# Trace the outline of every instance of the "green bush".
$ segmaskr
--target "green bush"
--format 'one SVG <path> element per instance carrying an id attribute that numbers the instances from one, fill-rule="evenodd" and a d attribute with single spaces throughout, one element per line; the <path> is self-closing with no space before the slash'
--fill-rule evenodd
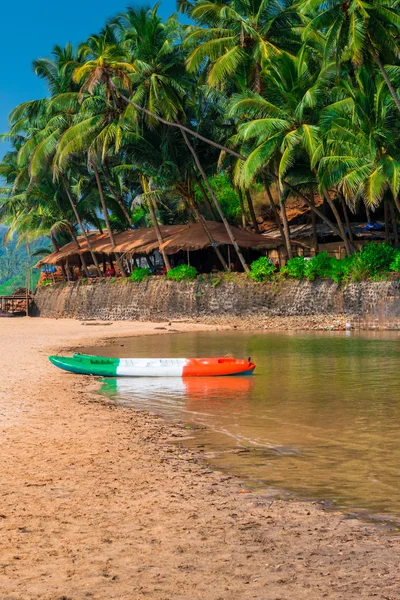
<path id="1" fill-rule="evenodd" d="M 361 251 L 353 256 L 353 262 L 351 272 L 351 278 L 355 281 L 359 281 L 365 279 L 374 278 L 391 270 L 391 266 L 395 258 L 396 250 L 391 246 L 385 243 L 379 244 L 371 243 L 363 247 Z"/>
<path id="2" fill-rule="evenodd" d="M 330 257 L 328 256 L 328 252 L 323 252 L 316 255 L 315 257 L 308 261 L 306 261 L 305 271 L 305 275 L 308 280 L 312 281 L 318 278 L 326 278 L 330 276 L 332 269 Z"/>
<path id="3" fill-rule="evenodd" d="M 151 272 L 149 268 L 138 268 L 131 272 L 130 279 L 131 281 L 140 282 L 145 278 L 147 278 L 151 276 Z"/>
<path id="4" fill-rule="evenodd" d="M 275 266 L 273 265 L 267 257 L 261 257 L 252 263 L 250 268 L 249 277 L 257 282 L 261 282 L 272 279 L 274 277 L 276 270 Z"/>
<path id="5" fill-rule="evenodd" d="M 340 260 L 333 258 L 330 259 L 330 273 L 328 276 L 332 278 L 335 282 L 339 283 L 345 280 L 349 280 L 353 268 L 354 256 L 350 256 Z"/>
<path id="6" fill-rule="evenodd" d="M 304 279 L 305 275 L 306 262 L 303 256 L 299 256 L 288 260 L 285 266 L 281 267 L 281 274 L 286 277 L 296 279 Z"/>
<path id="7" fill-rule="evenodd" d="M 390 265 L 390 270 L 396 272 L 400 272 L 400 252 L 398 251 L 396 251 L 394 258 L 391 264 Z"/>
<path id="8" fill-rule="evenodd" d="M 173 280 L 177 281 L 188 280 L 193 280 L 197 278 L 198 272 L 196 268 L 192 266 L 182 264 L 172 269 L 167 272 L 167 278 Z"/>

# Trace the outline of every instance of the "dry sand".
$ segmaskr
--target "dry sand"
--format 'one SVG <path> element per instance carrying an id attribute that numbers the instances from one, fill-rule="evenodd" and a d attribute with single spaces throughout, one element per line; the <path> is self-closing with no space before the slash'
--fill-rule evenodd
<path id="1" fill-rule="evenodd" d="M 83 327 L 81 323 L 68 320 L 22 319 L 2 319 L 0 323 L 1 366 L 3 371 L 0 385 L 1 467 L 0 502 L 0 600 L 76 600 L 91 599 L 212 600 L 290 600 L 378 598 L 388 600 L 400 598 L 399 537 L 372 524 L 323 511 L 318 504 L 272 500 L 267 491 L 248 492 L 240 481 L 209 470 L 195 453 L 184 449 L 185 430 L 150 415 L 109 405 L 88 389 L 87 379 L 57 371 L 47 362 L 48 349 L 97 342 L 107 336 L 160 333 L 159 324 L 117 322 L 110 326 Z M 193 329 L 188 325 L 174 325 L 174 329 Z"/>

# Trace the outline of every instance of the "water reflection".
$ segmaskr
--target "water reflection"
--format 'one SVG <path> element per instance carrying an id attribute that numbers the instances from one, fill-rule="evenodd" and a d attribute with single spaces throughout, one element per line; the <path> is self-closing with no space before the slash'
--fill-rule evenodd
<path id="1" fill-rule="evenodd" d="M 253 334 L 219 332 L 164 336 L 157 338 L 137 338 L 125 342 L 124 346 L 106 348 L 103 354 L 126 356 L 189 356 L 222 355 L 229 351 L 240 357 L 251 355 L 257 366 L 254 377 L 195 379 L 122 379 L 106 382 L 103 391 L 121 402 L 207 426 L 206 430 L 198 432 L 194 443 L 203 444 L 213 449 L 216 463 L 230 471 L 292 491 L 301 496 L 329 498 L 340 505 L 400 515 L 399 465 L 400 461 L 400 390 L 398 374 L 400 347 L 398 334 L 363 334 L 359 336 L 340 334 Z M 241 453 L 230 451 L 244 447 L 250 451 Z"/>
<path id="2" fill-rule="evenodd" d="M 242 377 L 222 377 L 180 378 L 176 377 L 160 378 L 113 378 L 105 380 L 102 385 L 101 392 L 118 398 L 118 402 L 124 404 L 132 404 L 132 398 L 141 398 L 141 408 L 154 409 L 154 403 L 171 413 L 184 410 L 191 413 L 206 414 L 220 405 L 226 410 L 242 413 L 247 410 L 250 399 L 250 393 L 254 386 L 254 381 L 252 377 L 244 376 Z"/>

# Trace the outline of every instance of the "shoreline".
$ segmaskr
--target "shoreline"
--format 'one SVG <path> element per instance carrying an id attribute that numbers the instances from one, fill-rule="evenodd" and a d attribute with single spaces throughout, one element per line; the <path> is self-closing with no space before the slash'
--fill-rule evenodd
<path id="1" fill-rule="evenodd" d="M 0 593 L 3 598 L 54 600 L 62 598 L 126 599 L 149 598 L 157 600 L 202 598 L 219 600 L 232 597 L 264 600 L 360 597 L 400 598 L 397 554 L 400 538 L 378 526 L 329 510 L 325 512 L 319 503 L 297 500 L 278 500 L 265 490 L 248 491 L 244 480 L 208 468 L 198 453 L 183 446 L 189 432 L 151 413 L 118 407 L 99 395 L 97 378 L 83 386 L 79 376 L 62 374 L 47 363 L 48 350 L 108 345 L 110 338 L 169 333 L 158 324 L 122 322 L 82 329 L 80 322 L 35 319 L 9 320 L 2 328 L 1 340 L 5 371 L 0 391 L 0 402 L 3 442 L 1 461 L 2 466 L 1 517 L 3 540 L 1 552 Z M 171 328 L 184 331 L 216 328 L 172 322 Z M 25 346 L 24 362 L 16 373 L 17 358 L 23 355 L 21 345 Z"/>

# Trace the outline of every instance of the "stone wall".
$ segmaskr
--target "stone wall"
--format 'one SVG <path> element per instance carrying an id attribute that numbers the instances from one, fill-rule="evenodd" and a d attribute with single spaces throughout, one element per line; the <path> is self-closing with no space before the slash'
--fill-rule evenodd
<path id="1" fill-rule="evenodd" d="M 158 278 L 139 283 L 119 280 L 115 281 L 67 283 L 41 288 L 36 292 L 34 314 L 42 317 L 115 320 L 150 320 L 157 321 L 188 318 L 201 319 L 205 317 L 219 319 L 252 316 L 259 318 L 277 315 L 285 316 L 344 315 L 354 318 L 387 319 L 400 317 L 400 282 L 372 282 L 352 283 L 342 288 L 331 280 L 305 281 L 287 281 L 275 283 L 258 284 L 243 279 L 233 282 L 221 282 L 215 285 L 208 281 L 183 282 L 179 283 Z"/>

